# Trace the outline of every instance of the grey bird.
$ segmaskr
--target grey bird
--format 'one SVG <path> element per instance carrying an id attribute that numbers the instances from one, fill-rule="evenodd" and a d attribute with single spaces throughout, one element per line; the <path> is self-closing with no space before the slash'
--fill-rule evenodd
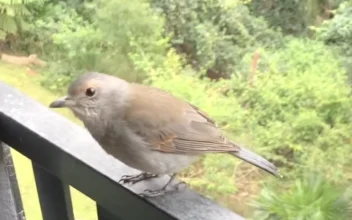
<path id="1" fill-rule="evenodd" d="M 150 197 L 161 195 L 168 191 L 167 188 L 178 173 L 198 159 L 202 155 L 208 153 L 228 153 L 262 169 L 277 177 L 281 177 L 277 167 L 264 158 L 224 137 L 221 131 L 207 114 L 195 106 L 176 97 L 169 93 L 157 88 L 135 83 L 131 83 L 114 76 L 96 72 L 88 72 L 75 79 L 68 88 L 67 95 L 51 103 L 49 108 L 58 108 L 67 107 L 82 121 L 92 136 L 106 152 L 130 167 L 142 171 L 140 175 L 130 176 L 126 175 L 121 178 L 122 183 L 133 183 L 163 175 L 172 175 L 166 186 L 154 191 L 147 189 L 140 195 Z"/>

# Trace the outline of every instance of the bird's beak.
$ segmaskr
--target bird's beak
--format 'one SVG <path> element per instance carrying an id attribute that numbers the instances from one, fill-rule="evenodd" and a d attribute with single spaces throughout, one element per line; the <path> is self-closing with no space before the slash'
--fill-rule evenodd
<path id="1" fill-rule="evenodd" d="M 74 101 L 67 96 L 63 96 L 65 97 L 62 97 L 56 100 L 49 105 L 49 108 L 61 108 L 73 106 L 75 103 Z"/>

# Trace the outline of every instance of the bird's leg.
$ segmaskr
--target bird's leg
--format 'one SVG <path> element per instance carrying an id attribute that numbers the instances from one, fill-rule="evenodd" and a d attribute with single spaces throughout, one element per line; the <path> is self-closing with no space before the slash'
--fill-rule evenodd
<path id="1" fill-rule="evenodd" d="M 143 180 L 145 180 L 155 178 L 159 176 L 157 175 L 145 172 L 144 172 L 137 175 L 123 175 L 119 181 L 118 183 L 122 182 L 123 184 L 127 183 L 131 183 L 132 185 Z"/>
<path id="2" fill-rule="evenodd" d="M 168 190 L 167 187 L 172 183 L 175 178 L 177 174 L 173 174 L 170 179 L 161 189 L 155 190 L 150 190 L 148 189 L 144 190 L 144 192 L 140 194 L 139 195 L 143 197 L 154 197 L 163 195 L 167 192 L 169 192 L 177 190 L 179 185 L 183 184 L 187 184 L 186 183 L 182 181 L 182 182 L 176 184 L 172 187 L 173 188 Z"/>

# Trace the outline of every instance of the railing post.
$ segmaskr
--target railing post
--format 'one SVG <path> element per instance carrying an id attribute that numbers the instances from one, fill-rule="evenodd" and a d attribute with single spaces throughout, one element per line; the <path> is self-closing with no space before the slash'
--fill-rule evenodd
<path id="1" fill-rule="evenodd" d="M 74 217 L 70 192 L 69 186 L 65 184 L 58 178 L 49 173 L 41 167 L 33 162 L 32 164 L 38 193 L 42 214 L 44 220 L 74 220 Z"/>
<path id="2" fill-rule="evenodd" d="M 122 218 L 116 217 L 118 216 L 112 214 L 107 210 L 102 207 L 98 204 L 97 205 L 97 210 L 98 220 L 117 220 L 121 219 L 122 220 Z"/>
<path id="3" fill-rule="evenodd" d="M 25 217 L 21 198 L 14 166 L 13 163 L 12 157 L 10 152 L 10 148 L 1 142 L 0 143 L 0 220 L 25 220 Z"/>

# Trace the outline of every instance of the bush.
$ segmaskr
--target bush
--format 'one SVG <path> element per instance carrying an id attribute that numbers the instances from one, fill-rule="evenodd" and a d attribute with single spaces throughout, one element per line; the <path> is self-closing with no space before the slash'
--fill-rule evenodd
<path id="1" fill-rule="evenodd" d="M 167 36 L 171 35 L 171 44 L 179 54 L 185 55 L 188 64 L 199 71 L 206 70 L 207 74 L 210 78 L 229 77 L 234 71 L 242 68 L 239 61 L 243 55 L 256 49 L 259 45 L 262 47 L 274 47 L 281 44 L 281 37 L 280 33 L 270 29 L 264 19 L 255 17 L 250 14 L 248 9 L 240 0 L 236 1 L 218 1 L 206 1 L 198 0 L 194 1 L 184 0 L 151 0 L 153 8 L 161 13 L 166 19 L 165 26 L 165 33 Z"/>
<path id="2" fill-rule="evenodd" d="M 304 35 L 309 33 L 309 27 L 313 25 L 319 25 L 323 21 L 330 18 L 332 16 L 331 11 L 337 7 L 344 0 L 337 0 L 331 1 L 327 0 L 311 1 L 302 1 L 280 0 L 271 0 L 255 1 L 253 0 L 248 3 L 248 5 L 252 13 L 258 16 L 263 16 L 270 26 L 279 27 L 282 29 L 283 33 L 290 35 Z"/>
<path id="3" fill-rule="evenodd" d="M 148 3 L 138 0 L 127 1 L 129 2 L 115 1 L 99 1 L 99 4 L 88 4 L 89 8 L 94 7 L 92 11 L 94 17 L 93 21 L 85 20 L 83 16 L 77 13 L 76 9 L 71 7 L 67 7 L 67 3 L 61 1 L 58 3 L 49 3 L 44 5 L 40 17 L 36 19 L 26 35 L 31 37 L 32 41 L 36 40 L 41 45 L 31 50 L 40 50 L 47 60 L 51 60 L 49 69 L 46 72 L 43 81 L 43 85 L 51 90 L 56 91 L 67 86 L 68 82 L 77 75 L 85 71 L 97 71 L 117 75 L 128 80 L 134 81 L 139 80 L 145 76 L 144 72 L 135 68 L 131 62 L 130 53 L 137 54 L 140 56 L 147 56 L 154 61 L 151 62 L 156 65 L 164 59 L 167 48 L 167 40 L 161 36 L 163 25 L 163 20 L 154 14 L 150 8 Z"/>
<path id="4" fill-rule="evenodd" d="M 341 59 L 347 69 L 349 73 L 351 83 L 352 69 L 352 48 L 351 50 L 352 42 L 352 1 L 344 1 L 334 13 L 335 15 L 333 19 L 325 21 L 322 25 L 314 28 L 316 32 L 316 38 L 323 41 L 323 42 L 332 47 L 335 51 L 339 53 Z"/>
<path id="5" fill-rule="evenodd" d="M 28 15 L 29 13 L 27 9 L 28 4 L 39 3 L 43 1 L 41 0 L 28 0 L 24 1 L 16 0 L 0 0 L 0 17 L 1 21 L 0 26 L 0 40 L 6 40 L 6 38 L 10 36 L 14 36 L 18 33 L 22 31 L 23 27 L 25 24 L 23 21 L 23 16 Z"/>
<path id="6" fill-rule="evenodd" d="M 27 49 L 35 53 L 39 53 L 44 59 L 49 61 L 49 68 L 44 72 L 44 76 L 42 82 L 45 87 L 53 91 L 57 91 L 66 87 L 67 83 L 76 75 L 82 71 L 95 69 L 98 65 L 104 45 L 103 36 L 96 27 L 86 21 L 78 14 L 74 8 L 68 7 L 65 2 L 60 1 L 59 3 L 47 3 L 37 8 L 37 17 L 28 18 L 31 25 L 27 32 L 21 37 L 27 39 L 28 45 L 30 45 Z"/>
<path id="7" fill-rule="evenodd" d="M 162 36 L 162 32 L 164 23 L 163 19 L 156 14 L 150 7 L 149 2 L 142 0 L 132 0 L 127 2 L 122 0 L 116 1 L 102 0 L 97 5 L 97 10 L 95 22 L 99 29 L 104 35 L 104 39 L 110 43 L 111 43 L 110 57 L 101 57 L 102 66 L 108 66 L 115 62 L 114 68 L 110 68 L 109 71 L 104 71 L 113 74 L 123 73 L 126 77 L 130 74 L 147 74 L 142 70 L 135 67 L 131 59 L 131 54 L 138 55 L 142 59 L 148 57 L 154 65 L 157 65 L 164 60 L 168 48 L 167 39 Z M 128 78 L 135 80 L 136 76 Z M 122 69 L 127 66 L 128 66 L 128 69 Z"/>
<path id="8" fill-rule="evenodd" d="M 349 164 L 350 144 L 351 136 L 349 131 L 351 124 L 352 115 L 349 109 L 351 108 L 350 89 L 346 83 L 348 77 L 329 48 L 319 42 L 310 40 L 288 40 L 286 47 L 277 51 L 262 51 L 261 70 L 256 76 L 254 87 L 249 87 L 235 79 L 232 84 L 234 93 L 239 101 L 248 105 L 245 116 L 241 124 L 247 127 L 245 131 L 251 138 L 251 144 L 257 147 L 265 155 L 275 161 L 277 165 L 286 167 L 296 172 L 285 174 L 294 176 L 300 173 L 302 169 L 317 169 L 337 181 L 341 181 L 345 168 Z"/>
<path id="9" fill-rule="evenodd" d="M 310 173 L 307 177 L 298 179 L 285 190 L 277 190 L 277 184 L 276 188 L 272 187 L 268 187 L 264 188 L 257 199 L 251 204 L 255 209 L 252 219 L 259 220 L 284 220 L 289 219 L 312 220 L 333 220 L 337 219 L 342 220 L 347 220 L 352 218 L 352 205 L 351 201 L 352 197 L 352 191 L 348 189 L 342 189 L 330 183 L 322 177 Z"/>

